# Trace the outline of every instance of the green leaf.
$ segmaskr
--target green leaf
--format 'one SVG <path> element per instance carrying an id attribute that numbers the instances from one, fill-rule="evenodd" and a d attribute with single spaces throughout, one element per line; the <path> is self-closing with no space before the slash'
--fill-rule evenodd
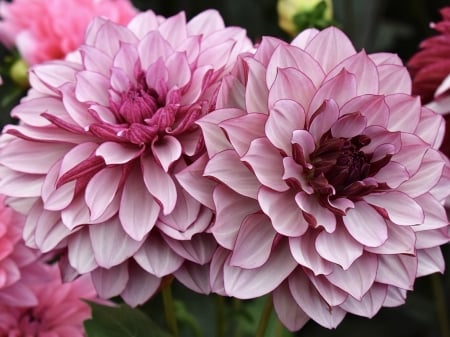
<path id="1" fill-rule="evenodd" d="M 150 336 L 155 337 L 171 337 L 171 335 L 160 328 L 153 320 L 138 309 L 134 309 L 126 305 L 114 306 L 108 306 L 100 305 L 95 303 L 89 302 L 92 310 L 92 319 L 85 321 L 84 326 L 87 336 L 88 337 L 146 337 Z"/>

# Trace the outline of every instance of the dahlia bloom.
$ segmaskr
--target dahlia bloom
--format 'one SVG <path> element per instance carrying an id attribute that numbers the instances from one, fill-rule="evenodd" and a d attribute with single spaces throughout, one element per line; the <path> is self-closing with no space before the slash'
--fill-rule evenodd
<path id="1" fill-rule="evenodd" d="M 33 293 L 37 300 L 37 304 L 24 306 L 16 306 L 8 305 L 0 300 L 0 336 L 60 337 L 81 337 L 85 336 L 83 326 L 83 322 L 91 317 L 91 312 L 88 304 L 83 301 L 83 299 L 92 300 L 96 298 L 96 293 L 88 275 L 85 275 L 70 283 L 62 283 L 58 266 L 56 265 L 51 266 L 41 263 L 38 276 L 50 279 L 46 282 L 40 282 L 37 278 L 31 287 Z"/>
<path id="2" fill-rule="evenodd" d="M 13 306 L 20 305 L 32 305 L 36 303 L 36 298 L 30 288 L 27 276 L 34 273 L 35 269 L 35 265 L 40 256 L 39 252 L 33 250 L 28 247 L 26 247 L 22 239 L 22 231 L 25 219 L 24 216 L 16 212 L 12 209 L 4 205 L 4 197 L 0 195 L 0 303 Z"/>
<path id="3" fill-rule="evenodd" d="M 184 170 L 199 167 L 206 155 L 200 128 L 193 122 L 213 109 L 220 80 L 233 66 L 239 53 L 253 48 L 244 30 L 236 27 L 225 28 L 221 17 L 215 10 L 202 12 L 187 23 L 183 12 L 166 19 L 158 17 L 151 11 L 138 14 L 126 27 L 97 17 L 88 29 L 85 44 L 65 61 L 53 61 L 30 68 L 31 88 L 27 96 L 11 113 L 20 120 L 19 126 L 7 125 L 1 138 L 0 161 L 2 172 L 0 190 L 10 197 L 7 202 L 28 216 L 23 233 L 26 243 L 45 252 L 61 250 L 66 252 L 65 276 L 90 273 L 100 295 L 106 299 L 120 294 L 131 306 L 143 303 L 157 290 L 163 277 L 173 273 L 184 283 L 196 290 L 208 292 L 209 282 L 197 282 L 208 270 L 202 267 L 209 262 L 216 245 L 211 234 L 205 233 L 213 217 L 212 211 L 186 192 L 182 185 L 188 185 Z M 190 189 L 195 193 L 197 182 Z"/>
<path id="4" fill-rule="evenodd" d="M 427 106 L 438 113 L 445 115 L 447 130 L 450 125 L 450 94 L 450 61 L 449 57 L 450 53 L 450 7 L 441 8 L 442 21 L 430 24 L 431 28 L 435 29 L 439 34 L 426 39 L 420 43 L 420 50 L 408 61 L 407 65 L 412 78 L 412 93 L 415 95 L 420 95 L 423 103 L 427 104 Z M 450 156 L 450 137 L 448 131 L 441 146 L 441 150 L 448 156 Z"/>
<path id="5" fill-rule="evenodd" d="M 103 16 L 122 24 L 126 24 L 136 15 L 137 11 L 129 0 L 15 0 L 11 2 L 0 1 L 0 15 L 2 19 L 0 23 L 0 41 L 8 47 L 16 47 L 24 60 L 31 65 L 54 59 L 60 59 L 70 52 L 76 49 L 83 42 L 85 31 L 90 21 L 96 16 Z"/>
<path id="6" fill-rule="evenodd" d="M 404 302 L 407 290 L 411 290 L 416 277 L 444 270 L 444 260 L 439 246 L 449 241 L 449 225 L 442 202 L 450 192 L 448 163 L 438 150 L 444 131 L 443 118 L 421 105 L 419 97 L 411 97 L 411 79 L 397 56 L 388 53 L 368 54 L 356 51 L 344 33 L 333 27 L 321 31 L 305 30 L 289 44 L 274 38 L 264 37 L 254 55 L 243 56 L 233 72 L 225 78 L 217 99 L 216 110 L 197 121 L 204 133 L 209 159 L 204 166 L 204 174 L 218 184 L 204 184 L 206 190 L 214 188 L 211 202 L 215 205 L 216 219 L 211 231 L 221 247 L 215 252 L 211 264 L 211 280 L 213 292 L 245 299 L 272 293 L 275 309 L 281 321 L 291 330 L 298 330 L 310 318 L 327 328 L 336 328 L 347 312 L 371 318 L 383 306 L 396 306 Z M 191 174 L 200 176 L 199 169 Z"/>

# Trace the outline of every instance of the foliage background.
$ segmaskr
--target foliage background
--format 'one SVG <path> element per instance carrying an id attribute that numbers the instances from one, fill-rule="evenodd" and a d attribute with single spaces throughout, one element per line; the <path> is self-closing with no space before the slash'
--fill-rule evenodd
<path id="1" fill-rule="evenodd" d="M 334 0 L 335 19 L 350 37 L 358 49 L 364 48 L 367 52 L 386 51 L 397 53 L 405 62 L 417 51 L 420 41 L 435 33 L 429 27 L 430 21 L 440 21 L 439 8 L 450 5 L 450 1 L 435 0 Z M 450 337 L 448 326 L 450 319 L 449 307 L 450 299 L 450 270 L 443 275 L 435 275 L 419 279 L 416 283 L 414 291 L 409 293 L 406 305 L 398 308 L 383 308 L 375 318 L 369 319 L 348 315 L 336 330 L 327 330 L 310 321 L 296 336 L 308 337 Z M 277 25 L 276 0 L 132 0 L 140 10 L 151 9 L 160 14 L 170 16 L 184 10 L 189 18 L 207 8 L 216 8 L 224 18 L 226 25 L 236 25 L 246 28 L 250 37 L 256 42 L 264 35 L 270 35 L 289 40 L 288 36 Z M 191 330 L 196 332 L 189 320 L 198 316 L 206 337 L 213 336 L 213 329 L 209 326 L 214 320 L 214 309 L 205 296 L 188 293 L 180 287 L 175 287 L 174 296 L 182 307 L 177 309 L 185 320 L 185 326 L 191 325 Z M 9 111 L 26 91 L 8 84 L 9 79 L 4 77 L 5 85 L 0 88 L 0 126 L 11 121 L 9 117 Z M 141 309 L 154 315 L 157 321 L 161 316 L 159 298 L 155 298 L 152 302 Z M 0 48 L 0 55 L 3 61 L 0 73 L 5 71 L 9 61 L 15 57 L 6 50 Z M 449 268 L 450 250 L 447 245 L 443 250 Z M 255 313 L 260 309 L 260 303 L 255 301 Z M 252 328 L 253 323 L 250 313 L 248 330 Z M 243 326 L 243 335 L 247 335 Z"/>

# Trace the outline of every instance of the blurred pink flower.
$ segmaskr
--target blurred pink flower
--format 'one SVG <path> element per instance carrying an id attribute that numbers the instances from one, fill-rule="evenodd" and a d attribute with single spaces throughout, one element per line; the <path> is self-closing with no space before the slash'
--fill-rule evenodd
<path id="1" fill-rule="evenodd" d="M 61 337 L 80 337 L 85 336 L 83 326 L 83 321 L 91 317 L 91 313 L 88 304 L 83 301 L 83 299 L 94 300 L 97 296 L 88 274 L 68 283 L 62 283 L 58 266 L 56 265 L 51 266 L 41 263 L 36 275 L 34 276 L 41 278 L 41 283 L 37 277 L 32 284 L 31 289 L 37 301 L 34 305 L 17 305 L 15 306 L 6 304 L 0 299 L 0 336 Z M 48 282 L 42 282 L 42 278 L 48 279 Z"/>
<path id="2" fill-rule="evenodd" d="M 420 43 L 420 50 L 408 61 L 407 65 L 412 77 L 412 93 L 415 95 L 420 95 L 423 103 L 433 110 L 443 115 L 446 120 L 446 130 L 450 129 L 450 36 L 450 7 L 445 7 L 440 10 L 443 20 L 437 23 L 431 23 L 431 28 L 435 29 L 439 34 L 426 39 Z M 448 156 L 450 156 L 450 133 L 447 131 L 440 149 Z"/>
<path id="3" fill-rule="evenodd" d="M 96 16 L 104 16 L 115 22 L 127 24 L 137 11 L 129 0 L 15 0 L 10 3 L 5 1 L 0 2 L 0 15 L 2 19 L 0 23 L 0 41 L 9 47 L 16 47 L 24 60 L 31 65 L 54 59 L 60 59 L 80 46 L 83 41 L 86 29 L 90 21 Z"/>
<path id="4" fill-rule="evenodd" d="M 199 119 L 210 158 L 203 173 L 218 183 L 212 195 L 217 215 L 211 231 L 221 246 L 211 261 L 211 279 L 213 290 L 221 294 L 247 299 L 273 292 L 274 305 L 280 319 L 291 330 L 299 330 L 309 318 L 328 328 L 336 327 L 348 312 L 371 318 L 383 306 L 395 306 L 404 302 L 407 290 L 412 289 L 416 277 L 444 270 L 444 262 L 439 246 L 449 241 L 449 225 L 442 203 L 449 193 L 449 168 L 444 156 L 438 150 L 444 131 L 443 118 L 421 105 L 419 97 L 411 97 L 411 81 L 407 71 L 397 56 L 385 53 L 367 55 L 364 51 L 356 52 L 348 38 L 337 27 L 321 30 L 304 30 L 290 45 L 274 38 L 264 37 L 254 56 L 243 56 L 233 73 L 225 78 L 217 99 L 217 110 Z M 206 193 L 214 185 L 204 183 Z M 200 177 L 199 168 L 191 174 Z"/>
<path id="5" fill-rule="evenodd" d="M 33 293 L 30 289 L 30 285 L 26 280 L 28 275 L 33 274 L 35 269 L 35 265 L 40 256 L 39 252 L 26 247 L 22 239 L 22 231 L 25 219 L 24 216 L 16 212 L 12 209 L 4 205 L 4 197 L 0 195 L 0 303 L 13 306 L 18 305 L 28 305 L 36 303 L 36 299 Z"/>
<path id="6" fill-rule="evenodd" d="M 253 48 L 244 30 L 236 27 L 226 27 L 217 11 L 210 10 L 199 14 L 187 23 L 183 12 L 166 19 L 157 16 L 151 11 L 139 14 L 126 27 L 97 17 L 88 30 L 85 44 L 65 61 L 55 61 L 36 66 L 30 70 L 31 88 L 26 98 L 11 113 L 20 120 L 19 126 L 6 126 L 1 139 L 0 161 L 3 167 L 0 190 L 9 196 L 9 203 L 27 215 L 24 236 L 27 244 L 46 252 L 62 249 L 67 251 L 65 275 L 92 273 L 93 281 L 100 295 L 106 298 L 120 295 L 131 305 L 143 303 L 158 289 L 162 277 L 174 273 L 179 280 L 198 291 L 209 292 L 209 282 L 197 283 L 208 270 L 204 267 L 210 260 L 216 245 L 212 235 L 204 233 L 212 221 L 213 212 L 186 192 L 182 187 L 185 183 L 184 170 L 197 167 L 203 162 L 206 154 L 200 128 L 193 122 L 213 109 L 221 77 L 232 68 L 239 53 Z M 191 188 L 195 194 L 196 181 Z"/>

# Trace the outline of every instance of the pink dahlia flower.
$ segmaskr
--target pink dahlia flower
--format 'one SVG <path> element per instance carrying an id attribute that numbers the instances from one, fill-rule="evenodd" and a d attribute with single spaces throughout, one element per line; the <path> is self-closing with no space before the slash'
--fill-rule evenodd
<path id="1" fill-rule="evenodd" d="M 86 29 L 90 21 L 96 16 L 103 16 L 122 24 L 127 24 L 137 11 L 129 0 L 15 0 L 10 3 L 5 1 L 0 1 L 0 15 L 2 19 L 0 23 L 0 41 L 9 47 L 16 47 L 24 60 L 31 65 L 54 59 L 60 59 L 80 46 L 83 41 Z"/>
<path id="2" fill-rule="evenodd" d="M 91 312 L 88 304 L 83 301 L 96 299 L 96 293 L 89 277 L 89 275 L 85 275 L 70 283 L 62 283 L 59 269 L 57 265 L 52 266 L 41 264 L 36 277 L 47 278 L 47 282 L 34 281 L 31 289 L 37 301 L 34 305 L 18 306 L 14 306 L 6 304 L 0 299 L 0 336 L 59 337 L 80 337 L 85 336 L 83 326 L 83 322 L 91 317 Z"/>
<path id="3" fill-rule="evenodd" d="M 211 263 L 211 279 L 213 290 L 219 293 L 245 299 L 273 293 L 274 305 L 280 319 L 290 330 L 297 330 L 310 318 L 328 328 L 336 327 L 348 312 L 371 318 L 382 306 L 395 306 L 404 302 L 407 290 L 411 290 L 416 277 L 444 270 L 444 261 L 439 246 L 449 241 L 449 225 L 442 203 L 450 191 L 448 167 L 445 157 L 438 150 L 444 131 L 443 118 L 421 105 L 419 97 L 411 97 L 411 81 L 406 69 L 397 56 L 385 53 L 367 55 L 364 51 L 356 52 L 348 38 L 337 27 L 322 30 L 305 30 L 290 45 L 274 38 L 264 38 L 253 56 L 243 56 L 232 75 L 225 78 L 217 99 L 217 110 L 199 120 L 210 158 L 203 173 L 218 182 L 212 195 L 217 214 L 211 231 L 222 247 L 216 252 Z"/>
<path id="4" fill-rule="evenodd" d="M 39 252 L 26 247 L 22 239 L 22 231 L 24 224 L 25 217 L 12 209 L 4 205 L 4 197 L 0 195 L 0 304 L 15 306 L 18 305 L 32 305 L 36 303 L 36 298 L 30 288 L 30 284 L 27 280 L 29 275 L 34 273 L 36 262 L 40 256 Z"/>
<path id="5" fill-rule="evenodd" d="M 101 18 L 95 18 L 88 30 L 85 43 L 69 60 L 49 62 L 32 68 L 30 72 L 31 88 L 26 98 L 11 113 L 21 121 L 18 126 L 7 126 L 4 130 L 0 159 L 3 170 L 0 189 L 9 196 L 9 203 L 28 215 L 24 235 L 27 244 L 46 252 L 62 249 L 67 251 L 67 269 L 79 274 L 92 273 L 93 281 L 101 296 L 108 298 L 119 294 L 130 304 L 135 305 L 146 301 L 158 288 L 162 277 L 174 273 L 183 282 L 195 289 L 199 287 L 198 279 L 207 271 L 202 267 L 210 260 L 216 244 L 211 235 L 205 233 L 213 217 L 211 210 L 185 191 L 182 185 L 190 185 L 184 170 L 199 167 L 206 155 L 200 128 L 193 122 L 213 109 L 220 80 L 233 66 L 239 53 L 253 48 L 244 30 L 236 27 L 225 28 L 219 13 L 211 10 L 202 13 L 186 23 L 184 12 L 166 19 L 157 16 L 151 11 L 138 14 L 126 27 Z M 207 292 L 209 283 L 202 282 L 200 290 Z M 197 196 L 195 182 L 190 190 Z"/>
<path id="6" fill-rule="evenodd" d="M 450 53 L 450 7 L 446 7 L 440 10 L 443 20 L 437 23 L 431 23 L 431 28 L 435 29 L 439 34 L 426 39 L 420 43 L 420 50 L 409 60 L 407 65 L 412 77 L 412 93 L 421 96 L 422 100 L 428 107 L 437 112 L 444 115 L 446 122 L 446 129 L 450 129 L 450 61 L 449 57 Z M 450 135 L 447 131 L 440 149 L 450 158 Z"/>

